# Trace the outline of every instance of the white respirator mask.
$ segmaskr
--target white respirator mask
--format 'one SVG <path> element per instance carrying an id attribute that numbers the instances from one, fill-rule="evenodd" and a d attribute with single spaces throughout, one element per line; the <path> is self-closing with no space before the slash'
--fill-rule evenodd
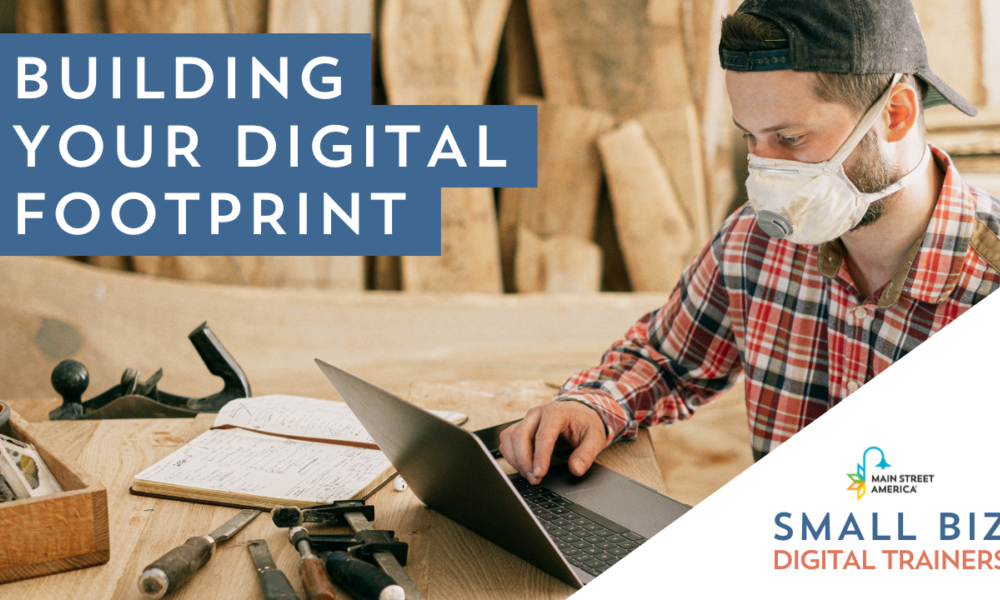
<path id="1" fill-rule="evenodd" d="M 915 181 L 928 166 L 931 156 L 930 148 L 926 146 L 921 162 L 914 170 L 892 185 L 878 192 L 863 194 L 846 175 L 843 164 L 874 124 L 887 104 L 893 88 L 902 75 L 896 74 L 886 92 L 865 114 L 850 136 L 830 160 L 818 163 L 805 163 L 791 160 L 769 159 L 750 154 L 747 187 L 750 204 L 755 211 L 759 227 L 771 237 L 799 244 L 818 244 L 836 239 L 860 223 L 871 203 L 895 193 Z"/>

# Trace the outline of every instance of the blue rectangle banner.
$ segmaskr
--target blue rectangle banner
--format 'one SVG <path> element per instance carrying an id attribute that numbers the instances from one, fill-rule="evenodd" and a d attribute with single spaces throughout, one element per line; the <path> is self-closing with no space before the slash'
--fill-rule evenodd
<path id="1" fill-rule="evenodd" d="M 441 187 L 534 187 L 537 180 L 537 114 L 534 106 L 371 106 L 371 37 L 363 34 L 322 34 L 308 35 L 140 34 L 134 35 L 0 35 L 0 105 L 5 123 L 0 129 L 0 152 L 6 166 L 0 211 L 0 255 L 440 255 Z"/>

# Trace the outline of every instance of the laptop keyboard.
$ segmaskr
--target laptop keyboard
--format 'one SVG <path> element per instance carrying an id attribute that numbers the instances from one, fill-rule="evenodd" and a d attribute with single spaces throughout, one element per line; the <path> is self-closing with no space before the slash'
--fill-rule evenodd
<path id="1" fill-rule="evenodd" d="M 541 486 L 532 486 L 525 478 L 518 478 L 512 482 L 569 563 L 597 577 L 646 541 L 643 537 Z"/>

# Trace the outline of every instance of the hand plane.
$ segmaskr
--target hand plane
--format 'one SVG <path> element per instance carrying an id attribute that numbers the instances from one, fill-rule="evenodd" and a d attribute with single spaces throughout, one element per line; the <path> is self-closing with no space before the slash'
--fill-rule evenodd
<path id="1" fill-rule="evenodd" d="M 74 360 L 65 360 L 59 363 L 52 372 L 51 380 L 54 390 L 62 396 L 63 404 L 49 413 L 50 420 L 83 420 L 151 418 L 192 418 L 198 414 L 216 412 L 232 399 L 251 397 L 250 384 L 242 369 L 205 322 L 198 326 L 188 337 L 210 372 L 223 380 L 225 386 L 220 392 L 200 398 L 181 396 L 159 390 L 157 386 L 163 375 L 162 368 L 145 381 L 140 380 L 138 371 L 130 368 L 125 371 L 119 384 L 84 402 L 82 396 L 89 384 L 89 372 L 83 364 Z"/>

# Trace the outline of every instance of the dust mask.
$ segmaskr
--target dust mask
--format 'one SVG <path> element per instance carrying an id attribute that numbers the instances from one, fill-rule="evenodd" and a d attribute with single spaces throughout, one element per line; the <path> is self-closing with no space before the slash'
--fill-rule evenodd
<path id="1" fill-rule="evenodd" d="M 843 164 L 874 124 L 889 100 L 893 88 L 901 76 L 896 73 L 889 88 L 866 113 L 850 136 L 830 160 L 819 163 L 805 163 L 791 160 L 769 159 L 750 154 L 747 187 L 750 203 L 756 213 L 758 224 L 763 231 L 773 238 L 787 240 L 797 244 L 818 244 L 836 239 L 860 223 L 871 203 L 895 193 L 915 181 L 928 166 L 931 156 L 929 148 L 925 147 L 923 157 L 917 168 L 889 187 L 874 193 L 861 193 L 846 174 Z"/>

